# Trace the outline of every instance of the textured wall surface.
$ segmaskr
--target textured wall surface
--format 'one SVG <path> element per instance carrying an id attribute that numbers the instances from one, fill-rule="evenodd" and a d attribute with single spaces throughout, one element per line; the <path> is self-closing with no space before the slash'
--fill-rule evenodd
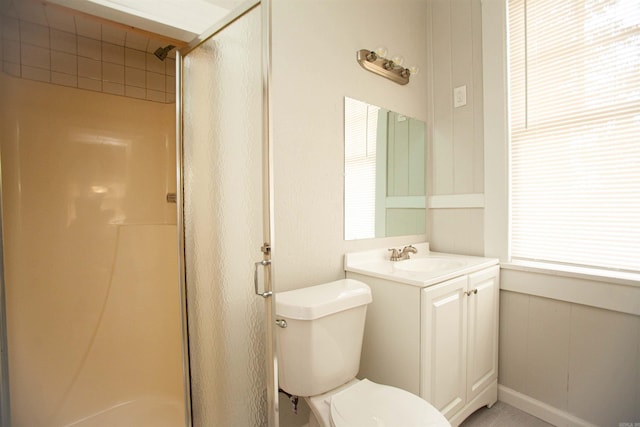
<path id="1" fill-rule="evenodd" d="M 426 239 L 424 235 L 383 239 L 345 241 L 343 229 L 343 198 L 344 148 L 343 123 L 344 97 L 347 96 L 426 121 L 427 115 L 426 95 L 428 75 L 426 68 L 426 3 L 407 0 L 376 3 L 376 7 L 370 7 L 370 2 L 362 0 L 348 2 L 309 0 L 297 2 L 277 0 L 273 3 L 273 99 L 275 202 L 275 232 L 274 251 L 276 286 L 281 291 L 313 285 L 344 277 L 343 256 L 346 252 L 375 248 L 397 246 Z M 356 62 L 356 52 L 363 48 L 374 49 L 384 45 L 392 55 L 403 55 L 407 65 L 415 64 L 422 70 L 408 85 L 402 86 L 365 70 Z"/>
<path id="2" fill-rule="evenodd" d="M 306 0 L 302 1 L 273 0 L 273 95 L 275 206 L 274 272 L 276 290 L 281 291 L 310 286 L 344 277 L 343 256 L 347 252 L 396 246 L 427 240 L 425 234 L 392 238 L 345 241 L 343 229 L 343 181 L 344 163 L 343 108 L 345 95 L 425 121 L 427 117 L 427 93 L 426 2 L 407 0 L 371 3 L 365 0 L 347 1 Z M 361 49 L 374 49 L 384 45 L 391 55 L 402 55 L 407 65 L 417 65 L 422 70 L 408 85 L 402 86 L 365 70 L 356 62 L 356 52 Z M 298 416 L 294 416 L 286 399 L 280 399 L 281 425 L 286 427 L 306 424 L 309 410 L 303 408 Z"/>

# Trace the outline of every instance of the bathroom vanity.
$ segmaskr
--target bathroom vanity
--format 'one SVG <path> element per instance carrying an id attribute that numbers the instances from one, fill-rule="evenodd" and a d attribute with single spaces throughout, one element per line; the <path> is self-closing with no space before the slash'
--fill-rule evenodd
<path id="1" fill-rule="evenodd" d="M 386 249 L 347 254 L 345 258 L 346 276 L 367 283 L 372 290 L 373 302 L 368 306 L 359 377 L 398 387 L 419 395 L 441 411 L 454 427 L 480 407 L 493 405 L 497 399 L 499 266 L 497 259 L 454 255 L 430 252 L 427 243 L 413 245 L 419 250 L 410 260 L 390 261 Z"/>

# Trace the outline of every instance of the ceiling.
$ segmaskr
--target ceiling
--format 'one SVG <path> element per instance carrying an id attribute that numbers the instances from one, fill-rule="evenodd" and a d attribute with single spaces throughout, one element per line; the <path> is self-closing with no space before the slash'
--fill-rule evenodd
<path id="1" fill-rule="evenodd" d="M 74 0 L 47 0 L 48 2 L 113 21 L 187 42 L 192 40 L 226 15 L 234 5 L 232 0 Z"/>
<path id="2" fill-rule="evenodd" d="M 129 30 L 138 31 L 138 35 L 148 33 L 152 37 L 156 35 L 169 41 L 176 41 L 183 45 L 188 43 L 224 17 L 245 0 L 0 0 L 4 14 L 14 15 L 24 20 L 55 28 L 63 19 L 58 17 L 67 16 L 67 22 L 69 15 L 86 19 L 96 18 L 104 24 L 113 23 L 120 24 L 125 31 Z"/>

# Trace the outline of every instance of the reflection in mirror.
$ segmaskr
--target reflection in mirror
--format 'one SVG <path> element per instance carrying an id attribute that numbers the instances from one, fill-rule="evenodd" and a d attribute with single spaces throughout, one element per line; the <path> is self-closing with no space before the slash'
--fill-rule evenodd
<path id="1" fill-rule="evenodd" d="M 345 153 L 345 198 L 344 219 L 346 240 L 421 234 L 425 233 L 426 227 L 425 166 L 425 122 L 357 100 L 345 97 L 344 121 Z"/>

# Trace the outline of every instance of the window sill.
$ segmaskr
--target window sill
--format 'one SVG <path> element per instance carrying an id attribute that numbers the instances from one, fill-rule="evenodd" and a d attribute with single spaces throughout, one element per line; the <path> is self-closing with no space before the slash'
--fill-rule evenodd
<path id="1" fill-rule="evenodd" d="M 515 261 L 501 264 L 502 271 L 500 288 L 504 290 L 600 308 L 635 315 L 640 315 L 640 274 L 616 272 L 605 270 L 564 266 L 560 266 L 553 264 L 525 261 Z"/>
<path id="2" fill-rule="evenodd" d="M 515 260 L 505 263 L 501 263 L 501 268 L 515 270 L 534 272 L 550 275 L 567 277 L 614 284 L 640 287 L 640 273 L 634 273 L 617 271 L 595 268 L 572 266 L 541 262 L 520 260 Z"/>

